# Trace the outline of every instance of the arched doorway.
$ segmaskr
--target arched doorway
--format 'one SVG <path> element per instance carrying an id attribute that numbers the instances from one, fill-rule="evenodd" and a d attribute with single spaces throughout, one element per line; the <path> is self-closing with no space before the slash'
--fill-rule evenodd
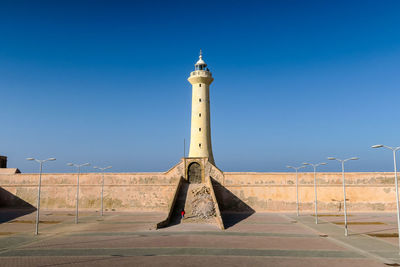
<path id="1" fill-rule="evenodd" d="M 192 183 L 197 184 L 202 182 L 201 171 L 201 167 L 199 163 L 195 162 L 194 162 L 190 164 L 188 168 L 188 179 L 189 183 Z"/>

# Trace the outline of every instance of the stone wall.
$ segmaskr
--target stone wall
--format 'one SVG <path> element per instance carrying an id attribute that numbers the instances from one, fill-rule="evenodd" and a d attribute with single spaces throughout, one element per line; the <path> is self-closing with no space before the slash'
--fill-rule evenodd
<path id="1" fill-rule="evenodd" d="M 244 173 L 223 172 L 207 165 L 205 172 L 211 177 L 214 189 L 221 211 L 294 211 L 296 207 L 295 173 Z M 177 184 L 180 178 L 184 176 L 184 163 L 183 161 L 165 173 L 105 173 L 104 202 L 104 207 L 109 210 L 150 211 L 163 211 L 167 212 Z M 347 193 L 349 211 L 390 211 L 395 210 L 395 193 L 393 173 L 372 173 L 346 173 Z M 62 174 L 42 174 L 42 184 L 41 207 L 45 209 L 74 209 L 76 193 L 76 174 Z M 0 207 L 20 206 L 22 202 L 28 205 L 36 206 L 38 174 L 0 174 Z M 338 211 L 342 209 L 343 194 L 341 173 L 317 173 L 319 211 Z M 80 209 L 99 209 L 100 205 L 101 179 L 101 174 L 95 173 L 83 173 L 80 178 Z M 299 173 L 299 189 L 300 209 L 309 211 L 313 210 L 314 193 L 313 180 L 313 173 Z"/>
<path id="2" fill-rule="evenodd" d="M 250 208 L 256 211 L 293 211 L 296 207 L 296 186 L 295 173 L 242 173 L 224 172 L 223 181 L 216 186 L 222 188 L 215 190 L 227 198 L 230 193 L 238 198 L 234 201 L 224 201 L 225 205 L 222 207 L 226 210 L 234 210 Z M 394 181 L 394 177 L 393 173 L 376 172 L 360 173 L 346 173 L 346 189 L 348 209 L 354 211 L 386 211 L 395 210 L 396 204 Z M 317 173 L 317 184 L 318 206 L 319 210 L 324 211 L 338 211 L 342 210 L 343 199 L 342 178 L 341 173 Z M 313 173 L 299 173 L 299 198 L 301 210 L 313 210 L 314 206 L 314 178 Z"/>
<path id="3" fill-rule="evenodd" d="M 104 200 L 104 208 L 110 210 L 164 211 L 167 211 L 170 200 L 173 196 L 176 185 L 183 174 L 183 164 L 179 163 L 170 170 L 164 173 L 105 173 Z M 68 210 L 75 209 L 77 185 L 77 175 L 73 173 L 42 174 L 41 208 L 46 209 L 63 209 Z M 24 174 L 0 175 L 0 207 L 4 207 L 21 206 L 22 200 L 26 206 L 36 206 L 37 193 L 39 174 Z M 80 192 L 79 209 L 100 209 L 100 204 L 101 182 L 102 178 L 101 174 L 97 173 L 82 173 L 80 176 Z"/>

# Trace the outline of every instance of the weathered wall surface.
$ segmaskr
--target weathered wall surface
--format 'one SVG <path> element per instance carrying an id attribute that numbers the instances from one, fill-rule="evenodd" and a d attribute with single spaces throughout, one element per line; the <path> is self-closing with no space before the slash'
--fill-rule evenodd
<path id="1" fill-rule="evenodd" d="M 207 165 L 206 172 L 212 179 L 214 189 L 221 211 L 294 211 L 296 207 L 295 173 L 241 173 L 223 172 Z M 168 211 L 169 206 L 179 179 L 184 175 L 184 165 L 183 161 L 165 173 L 105 173 L 104 204 L 105 209 L 140 211 Z M 395 198 L 394 177 L 393 173 L 346 173 L 348 207 L 350 211 L 390 211 L 395 210 Z M 42 196 L 41 207 L 45 209 L 74 209 L 76 193 L 76 174 L 42 174 Z M 20 205 L 24 203 L 28 205 L 36 206 L 38 174 L 0 174 L 0 206 Z M 318 195 L 318 206 L 320 211 L 338 211 L 342 208 L 343 194 L 341 173 L 317 173 Z M 100 205 L 101 175 L 96 173 L 81 174 L 80 183 L 80 209 L 99 209 Z M 299 173 L 299 188 L 300 210 L 313 210 L 314 193 L 313 180 L 313 173 Z"/>
<path id="2" fill-rule="evenodd" d="M 173 196 L 175 188 L 184 171 L 182 162 L 165 173 L 105 173 L 104 200 L 104 208 L 111 210 L 129 210 L 152 211 L 167 211 L 170 200 Z M 74 209 L 76 202 L 77 180 L 77 175 L 73 173 L 66 174 L 42 174 L 41 208 L 48 209 Z M 37 196 L 37 191 L 39 178 L 38 174 L 14 174 L 12 175 L 0 175 L 0 206 L 20 206 L 22 202 L 27 206 L 36 206 Z M 100 205 L 101 182 L 102 178 L 101 174 L 95 173 L 84 173 L 80 175 L 80 190 L 79 209 L 99 209 Z"/>
<path id="3" fill-rule="evenodd" d="M 216 192 L 223 200 L 224 204 L 222 208 L 225 210 L 241 210 L 252 209 L 256 211 L 293 211 L 296 207 L 296 186 L 295 173 L 236 173 L 224 172 L 223 181 L 220 180 L 216 187 Z M 373 172 L 367 173 L 346 173 L 346 189 L 348 209 L 355 211 L 385 211 L 394 210 L 396 206 L 394 179 L 393 173 Z M 341 173 L 317 173 L 317 184 L 318 206 L 319 210 L 332 211 L 338 211 L 342 209 L 343 196 L 342 181 Z M 299 198 L 301 210 L 313 210 L 314 206 L 314 178 L 313 173 L 299 173 Z"/>

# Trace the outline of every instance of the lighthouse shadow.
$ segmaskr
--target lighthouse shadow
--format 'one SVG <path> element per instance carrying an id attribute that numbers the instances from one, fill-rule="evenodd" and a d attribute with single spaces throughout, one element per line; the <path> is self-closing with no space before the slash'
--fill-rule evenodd
<path id="1" fill-rule="evenodd" d="M 249 206 L 239 198 L 213 178 L 211 178 L 212 183 L 218 204 L 221 212 L 221 216 L 224 224 L 225 229 L 227 229 L 246 219 L 256 212 Z"/>

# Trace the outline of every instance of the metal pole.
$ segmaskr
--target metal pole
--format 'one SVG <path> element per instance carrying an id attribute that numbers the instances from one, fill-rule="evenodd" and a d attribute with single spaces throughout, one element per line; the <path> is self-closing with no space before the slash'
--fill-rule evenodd
<path id="1" fill-rule="evenodd" d="M 346 198 L 345 181 L 344 164 L 345 160 L 343 160 L 341 161 L 342 165 L 342 174 L 343 182 L 343 186 L 344 204 L 344 210 L 345 226 L 345 236 L 348 236 L 347 219 L 347 213 L 346 202 Z"/>
<path id="2" fill-rule="evenodd" d="M 184 151 L 183 156 L 185 159 L 186 150 L 186 146 L 185 137 L 184 140 Z"/>
<path id="3" fill-rule="evenodd" d="M 398 236 L 399 242 L 399 249 L 400 247 L 400 217 L 399 202 L 398 185 L 397 169 L 396 162 L 396 154 L 397 148 L 395 149 L 393 149 L 394 169 L 395 174 L 395 178 L 396 196 L 397 214 L 398 229 L 398 233 L 399 237 Z M 399 253 L 400 255 L 400 250 Z"/>
<path id="4" fill-rule="evenodd" d="M 299 216 L 299 204 L 298 189 L 298 168 L 294 169 L 296 170 L 296 200 L 297 204 L 296 202 L 297 206 L 297 216 Z"/>
<path id="5" fill-rule="evenodd" d="M 315 223 L 318 224 L 318 218 L 317 203 L 317 194 L 316 179 L 316 167 L 317 166 L 313 165 L 314 171 L 314 183 L 315 199 Z"/>
<path id="6" fill-rule="evenodd" d="M 40 168 L 39 181 L 38 190 L 37 205 L 36 222 L 35 231 L 35 235 L 38 235 L 39 219 L 40 201 L 41 185 L 42 167 L 43 162 L 41 160 L 40 163 Z"/>
<path id="7" fill-rule="evenodd" d="M 103 170 L 102 177 L 102 183 L 101 198 L 101 216 L 103 216 L 103 200 L 104 184 L 104 172 Z"/>
<path id="8" fill-rule="evenodd" d="M 78 224 L 78 215 L 79 199 L 79 178 L 80 170 L 80 166 L 78 166 L 78 170 L 77 183 L 77 187 L 76 202 L 76 214 L 75 223 Z"/>

